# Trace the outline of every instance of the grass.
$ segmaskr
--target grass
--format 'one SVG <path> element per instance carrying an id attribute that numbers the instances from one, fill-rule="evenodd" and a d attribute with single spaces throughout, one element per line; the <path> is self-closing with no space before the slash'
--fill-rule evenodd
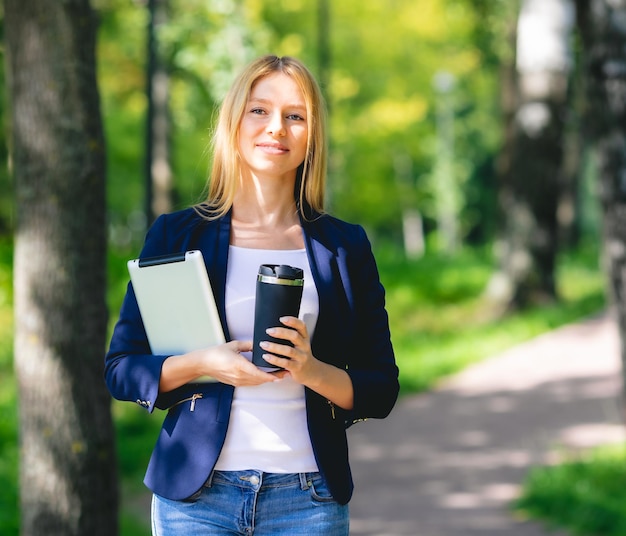
<path id="1" fill-rule="evenodd" d="M 592 249 L 563 257 L 559 264 L 558 277 L 561 300 L 558 304 L 500 318 L 492 305 L 482 295 L 492 271 L 492 259 L 483 251 L 466 251 L 453 259 L 431 256 L 410 263 L 392 252 L 381 251 L 377 254 L 382 280 L 386 288 L 393 340 L 401 373 L 402 392 L 406 394 L 430 388 L 442 378 L 460 370 L 468 365 L 553 328 L 595 313 L 604 307 L 604 279 L 598 268 L 597 252 Z M 17 426 L 16 389 L 12 366 L 12 343 L 11 246 L 0 242 L 0 534 L 18 535 L 17 479 Z M 145 507 L 137 498 L 145 498 L 142 477 L 161 422 L 161 415 L 148 415 L 135 405 L 113 402 L 113 409 L 118 437 L 118 453 L 124 510 L 121 514 L 122 535 L 139 536 L 150 533 L 143 514 Z M 125 263 L 130 254 L 122 252 L 112 252 L 109 261 L 109 302 L 112 326 L 123 296 L 127 279 Z"/>
<path id="2" fill-rule="evenodd" d="M 585 454 L 570 458 L 559 465 L 536 468 L 529 473 L 522 494 L 515 505 L 518 514 L 530 518 L 542 520 L 551 528 L 563 528 L 576 535 L 599 536 L 623 536 L 626 532 L 626 450 L 624 445 L 595 449 Z"/>

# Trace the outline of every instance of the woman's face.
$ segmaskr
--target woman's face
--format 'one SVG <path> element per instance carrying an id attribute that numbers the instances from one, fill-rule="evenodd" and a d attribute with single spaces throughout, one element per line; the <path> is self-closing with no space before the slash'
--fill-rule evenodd
<path id="1" fill-rule="evenodd" d="M 243 167 L 257 177 L 284 178 L 294 179 L 297 168 L 305 159 L 307 147 L 308 120 L 305 99 L 300 89 L 292 78 L 282 73 L 274 73 L 257 81 L 252 90 L 239 126 L 239 149 Z"/>

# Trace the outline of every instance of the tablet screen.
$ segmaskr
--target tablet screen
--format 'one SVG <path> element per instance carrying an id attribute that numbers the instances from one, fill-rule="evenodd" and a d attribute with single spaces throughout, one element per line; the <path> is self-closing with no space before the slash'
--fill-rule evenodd
<path id="1" fill-rule="evenodd" d="M 152 353 L 156 355 L 176 355 L 224 343 L 225 339 L 210 282 L 201 251 L 194 250 L 171 255 L 130 260 L 127 265 Z"/>

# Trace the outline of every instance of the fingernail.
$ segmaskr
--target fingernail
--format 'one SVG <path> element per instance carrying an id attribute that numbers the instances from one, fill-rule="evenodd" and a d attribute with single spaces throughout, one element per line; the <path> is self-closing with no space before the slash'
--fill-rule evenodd
<path id="1" fill-rule="evenodd" d="M 264 348 L 268 348 L 269 347 L 269 343 L 266 341 L 262 341 L 259 343 L 260 347 Z"/>

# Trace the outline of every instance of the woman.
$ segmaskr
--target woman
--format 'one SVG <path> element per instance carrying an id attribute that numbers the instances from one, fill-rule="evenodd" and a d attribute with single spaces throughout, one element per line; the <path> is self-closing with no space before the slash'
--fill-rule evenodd
<path id="1" fill-rule="evenodd" d="M 214 155 L 207 203 L 158 218 L 147 234 L 141 257 L 198 249 L 202 250 L 228 343 L 175 356 L 152 356 L 131 285 L 128 289 L 106 358 L 105 377 L 114 398 L 136 402 L 152 412 L 155 407 L 168 410 L 144 480 L 153 493 L 153 534 L 348 535 L 348 506 L 353 488 L 349 465 L 345 428 L 357 421 L 388 416 L 398 396 L 398 378 L 384 305 L 384 294 L 368 239 L 360 226 L 348 224 L 323 213 L 327 149 L 324 107 L 319 88 L 307 68 L 294 58 L 267 56 L 252 62 L 233 84 L 222 105 L 213 141 Z M 303 268 L 305 283 L 299 317 L 281 317 L 282 325 L 269 329 L 267 334 L 286 343 L 262 342 L 265 361 L 284 370 L 276 372 L 261 370 L 251 362 L 255 285 L 259 264 L 287 264 Z M 209 375 L 216 383 L 193 383 L 198 377 Z"/>

